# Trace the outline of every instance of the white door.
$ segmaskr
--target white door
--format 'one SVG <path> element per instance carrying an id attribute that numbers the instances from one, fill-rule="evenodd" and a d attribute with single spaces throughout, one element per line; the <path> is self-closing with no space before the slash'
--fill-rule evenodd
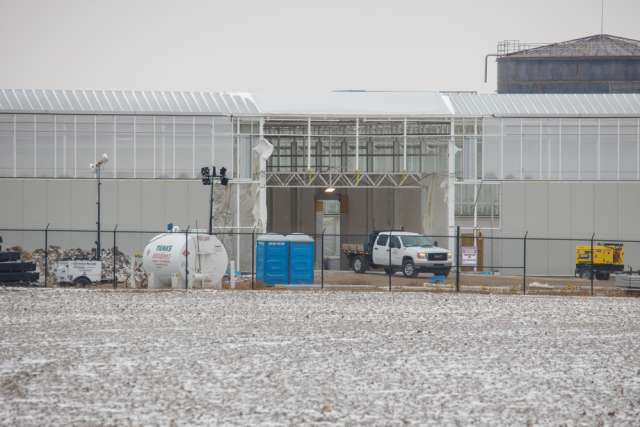
<path id="1" fill-rule="evenodd" d="M 341 250 L 340 252 L 341 241 L 340 237 L 341 229 L 340 225 L 341 219 L 340 200 L 323 200 L 319 201 L 322 205 L 322 210 L 316 212 L 316 232 L 321 235 L 324 230 L 324 250 L 320 251 L 320 239 L 318 238 L 316 242 L 317 247 L 316 254 L 320 261 L 325 264 L 325 268 L 332 270 L 340 270 Z"/>
<path id="2" fill-rule="evenodd" d="M 389 266 L 389 261 L 388 234 L 379 234 L 373 248 L 372 258 L 374 263 L 377 265 Z"/>
<path id="3" fill-rule="evenodd" d="M 391 235 L 390 245 L 391 247 L 391 261 L 393 266 L 400 266 L 402 263 L 403 252 L 402 248 L 401 239 L 397 236 Z"/>

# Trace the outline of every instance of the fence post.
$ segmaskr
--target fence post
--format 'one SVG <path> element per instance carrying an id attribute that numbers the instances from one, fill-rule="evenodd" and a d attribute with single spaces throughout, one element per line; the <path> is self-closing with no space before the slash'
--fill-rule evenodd
<path id="1" fill-rule="evenodd" d="M 391 291 L 392 285 L 392 279 L 393 271 L 392 264 L 391 251 L 391 247 L 392 231 L 389 231 L 389 239 L 387 243 L 388 251 L 389 254 L 388 259 L 389 263 L 388 264 L 388 290 Z"/>
<path id="2" fill-rule="evenodd" d="M 188 257 L 189 253 L 188 248 L 188 244 L 189 230 L 190 226 L 187 226 L 187 228 L 185 232 L 185 289 L 188 289 L 188 285 L 189 281 L 188 277 L 189 273 L 188 264 Z"/>
<path id="3" fill-rule="evenodd" d="M 320 253 L 321 257 L 321 289 L 325 288 L 324 287 L 324 239 L 325 229 L 323 229 L 321 236 L 321 248 Z"/>
<path id="4" fill-rule="evenodd" d="M 255 226 L 252 230 L 252 252 L 251 271 L 251 289 L 255 289 Z"/>
<path id="5" fill-rule="evenodd" d="M 48 223 L 45 229 L 45 254 L 44 265 L 44 287 L 48 287 L 48 231 L 50 224 Z"/>
<path id="6" fill-rule="evenodd" d="M 117 290 L 117 285 L 116 264 L 116 256 L 117 252 L 116 237 L 118 225 L 116 224 L 113 231 L 113 247 L 112 251 L 113 261 L 113 288 Z M 135 282 L 135 277 L 134 280 Z"/>
<path id="7" fill-rule="evenodd" d="M 460 226 L 456 226 L 456 245 L 455 249 L 456 255 L 456 277 L 455 286 L 456 292 L 459 292 L 460 290 L 459 282 L 460 278 Z"/>
<path id="8" fill-rule="evenodd" d="M 528 231 L 526 231 L 524 236 L 523 243 L 523 294 L 526 295 L 526 279 L 527 257 L 527 241 Z"/>
<path id="9" fill-rule="evenodd" d="M 594 294 L 594 270 L 593 272 L 594 266 L 594 243 L 595 231 L 592 235 L 590 243 L 590 278 L 591 296 L 595 295 Z"/>

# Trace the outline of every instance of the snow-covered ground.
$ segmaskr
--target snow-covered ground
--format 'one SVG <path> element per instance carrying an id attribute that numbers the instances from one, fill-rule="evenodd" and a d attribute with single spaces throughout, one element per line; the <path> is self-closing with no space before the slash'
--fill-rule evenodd
<path id="1" fill-rule="evenodd" d="M 244 291 L 136 292 L 65 289 L 0 290 L 0 423 L 13 425 L 180 424 L 369 424 L 400 425 L 406 423 L 448 425 L 603 424 L 638 425 L 640 418 L 640 299 L 624 298 L 459 295 L 420 293 L 369 293 L 302 291 Z"/>

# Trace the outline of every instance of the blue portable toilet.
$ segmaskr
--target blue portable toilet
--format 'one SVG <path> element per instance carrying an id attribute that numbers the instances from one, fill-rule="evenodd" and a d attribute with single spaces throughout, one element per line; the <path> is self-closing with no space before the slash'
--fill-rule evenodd
<path id="1" fill-rule="evenodd" d="M 296 233 L 285 236 L 289 243 L 289 284 L 312 284 L 314 281 L 314 241 L 310 236 L 300 233 Z"/>
<path id="2" fill-rule="evenodd" d="M 272 233 L 258 236 L 256 243 L 256 280 L 260 281 L 268 285 L 281 284 L 285 284 L 289 283 L 289 243 L 283 235 Z"/>

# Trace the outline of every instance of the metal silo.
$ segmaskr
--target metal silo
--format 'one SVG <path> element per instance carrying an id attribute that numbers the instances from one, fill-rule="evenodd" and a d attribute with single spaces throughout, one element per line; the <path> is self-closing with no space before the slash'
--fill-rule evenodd
<path id="1" fill-rule="evenodd" d="M 516 41 L 504 41 L 498 44 L 497 61 L 498 65 L 497 86 L 498 93 L 640 93 L 640 41 L 604 34 L 587 37 L 553 44 L 543 45 L 522 44 Z"/>

